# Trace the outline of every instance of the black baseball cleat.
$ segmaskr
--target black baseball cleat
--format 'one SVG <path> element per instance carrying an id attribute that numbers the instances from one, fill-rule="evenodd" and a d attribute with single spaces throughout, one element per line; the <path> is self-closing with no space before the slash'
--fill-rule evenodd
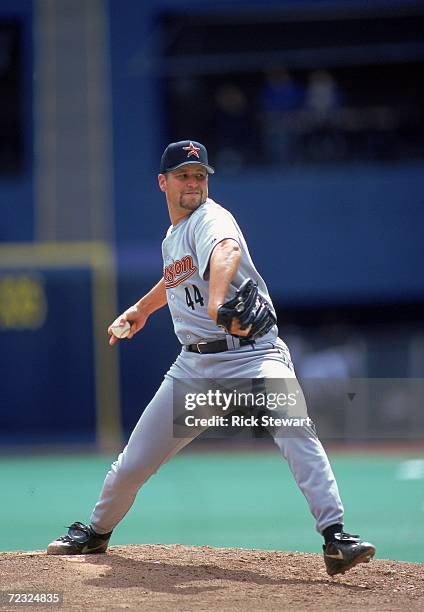
<path id="1" fill-rule="evenodd" d="M 355 566 L 360 563 L 368 563 L 375 554 L 376 551 L 375 546 L 368 542 L 362 541 L 358 535 L 353 535 L 343 532 L 334 534 L 334 539 L 323 546 L 324 554 L 324 559 L 327 573 L 331 576 L 341 573 L 341 575 Z"/>
<path id="2" fill-rule="evenodd" d="M 87 526 L 80 522 L 76 522 L 69 526 L 67 534 L 59 537 L 48 545 L 47 554 L 54 555 L 67 555 L 97 553 L 104 553 L 107 549 L 110 537 L 112 532 L 105 534 L 98 534 L 93 530 L 91 526 Z"/>

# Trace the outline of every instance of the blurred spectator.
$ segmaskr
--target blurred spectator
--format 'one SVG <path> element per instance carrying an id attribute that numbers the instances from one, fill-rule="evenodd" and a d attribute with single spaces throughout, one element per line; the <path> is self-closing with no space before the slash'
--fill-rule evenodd
<path id="1" fill-rule="evenodd" d="M 304 139 L 304 156 L 306 160 L 319 161 L 335 161 L 343 157 L 345 153 L 345 145 L 340 126 L 340 112 L 344 98 L 341 90 L 333 76 L 326 70 L 316 70 L 309 74 L 307 87 L 306 87 L 304 108 L 305 112 L 304 123 L 305 134 Z"/>
<path id="2" fill-rule="evenodd" d="M 342 106 L 344 97 L 334 77 L 327 70 L 317 70 L 310 73 L 305 94 L 305 108 L 313 114 L 316 121 L 332 121 L 335 112 Z"/>
<path id="3" fill-rule="evenodd" d="M 259 104 L 261 117 L 263 149 L 267 160 L 271 163 L 289 163 L 299 159 L 299 119 L 298 112 L 303 108 L 305 91 L 302 85 L 295 80 L 285 68 L 275 67 L 265 73 L 266 81 L 259 94 Z"/>
<path id="4" fill-rule="evenodd" d="M 214 95 L 215 107 L 213 114 L 211 147 L 214 151 L 214 162 L 217 168 L 230 172 L 236 172 L 249 162 L 253 160 L 257 149 L 251 114 L 247 98 L 244 92 L 237 84 L 227 83 L 217 88 Z"/>
<path id="5" fill-rule="evenodd" d="M 301 109 L 304 101 L 304 88 L 297 82 L 293 78 L 285 68 L 271 68 L 265 75 L 266 81 L 261 93 L 261 101 L 264 112 L 284 112 Z"/>

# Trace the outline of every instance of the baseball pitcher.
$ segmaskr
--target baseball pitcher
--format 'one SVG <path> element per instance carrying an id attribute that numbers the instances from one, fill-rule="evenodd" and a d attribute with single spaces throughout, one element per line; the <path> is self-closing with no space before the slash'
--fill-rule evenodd
<path id="1" fill-rule="evenodd" d="M 208 177 L 213 174 L 205 145 L 189 140 L 169 144 L 161 158 L 158 184 L 165 197 L 171 223 L 162 244 L 163 276 L 155 286 L 135 304 L 122 313 L 119 321 L 130 328 L 127 338 L 133 338 L 144 326 L 155 311 L 168 305 L 182 351 L 169 369 L 155 395 L 143 412 L 127 443 L 108 473 L 88 525 L 78 522 L 72 523 L 67 533 L 49 544 L 47 554 L 105 553 L 113 530 L 130 509 L 139 490 L 150 477 L 208 425 L 184 429 L 184 435 L 174 435 L 175 411 L 173 389 L 177 383 L 199 379 L 205 380 L 240 379 L 252 381 L 252 388 L 267 388 L 267 381 L 278 380 L 297 383 L 288 348 L 278 336 L 276 314 L 266 284 L 255 267 L 242 232 L 232 214 L 208 196 Z M 329 575 L 343 573 L 361 562 L 367 562 L 375 555 L 375 546 L 343 530 L 343 508 L 336 481 L 326 454 L 309 419 L 297 422 L 296 435 L 286 435 L 282 419 L 276 419 L 273 414 L 266 422 L 281 456 L 287 460 L 296 482 L 306 499 L 316 524 L 316 529 L 324 538 L 323 550 L 326 569 Z M 110 346 L 119 341 L 109 327 Z"/>

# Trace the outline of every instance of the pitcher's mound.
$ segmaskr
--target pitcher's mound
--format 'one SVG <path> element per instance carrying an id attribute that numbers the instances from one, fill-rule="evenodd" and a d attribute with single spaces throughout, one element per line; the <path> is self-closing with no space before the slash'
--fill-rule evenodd
<path id="1" fill-rule="evenodd" d="M 331 578 L 327 576 L 321 555 L 312 554 L 172 545 L 133 545 L 129 546 L 112 546 L 106 554 L 73 556 L 47 556 L 45 551 L 0 553 L 0 569 L 3 604 L 8 593 L 26 592 L 39 593 L 63 593 L 63 603 L 55 605 L 36 604 L 36 610 L 47 609 L 106 610 L 130 609 L 137 610 L 231 612 L 290 610 L 363 610 L 380 612 L 384 610 L 424 610 L 424 564 L 379 560 L 357 566 L 345 574 Z M 11 603 L 10 609 L 17 609 L 17 604 Z"/>

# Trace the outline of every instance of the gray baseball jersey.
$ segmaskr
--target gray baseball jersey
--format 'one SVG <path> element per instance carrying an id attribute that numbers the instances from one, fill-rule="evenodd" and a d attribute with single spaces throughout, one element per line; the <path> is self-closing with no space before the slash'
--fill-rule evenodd
<path id="1" fill-rule="evenodd" d="M 173 321 L 175 332 L 181 344 L 191 344 L 203 340 L 219 339 L 225 337 L 225 331 L 214 323 L 209 316 L 207 310 L 209 295 L 209 261 L 213 250 L 223 239 L 230 238 L 236 240 L 241 249 L 241 261 L 237 272 L 229 288 L 226 300 L 234 297 L 235 291 L 246 278 L 251 278 L 257 283 L 260 294 L 269 302 L 275 316 L 275 311 L 265 283 L 255 268 L 242 232 L 231 213 L 210 198 L 190 215 L 175 226 L 170 227 L 162 244 L 162 252 L 164 263 L 164 277 L 168 303 Z M 275 325 L 263 339 L 275 341 L 278 331 Z"/>
<path id="2" fill-rule="evenodd" d="M 181 437 L 174 436 L 174 382 L 180 380 L 222 378 L 271 379 L 295 379 L 288 349 L 283 341 L 277 337 L 277 326 L 252 346 L 240 346 L 235 338 L 227 334 L 210 319 L 207 312 L 209 293 L 208 276 L 210 256 L 215 246 L 224 239 L 231 238 L 238 242 L 242 253 L 240 266 L 230 286 L 226 299 L 231 298 L 244 279 L 249 277 L 257 282 L 260 293 L 272 304 L 266 285 L 254 266 L 242 233 L 232 215 L 213 200 L 209 199 L 174 227 L 170 227 L 163 242 L 164 275 L 167 297 L 177 337 L 183 345 L 226 337 L 229 350 L 213 354 L 200 354 L 183 349 L 166 374 L 156 394 L 144 411 L 125 448 L 111 468 L 105 480 L 101 494 L 91 516 L 91 524 L 98 533 L 108 533 L 120 522 L 133 503 L 138 490 L 159 467 L 170 459 L 200 433 L 197 429 Z M 317 531 L 322 532 L 328 525 L 343 523 L 343 509 L 336 482 L 325 452 L 314 431 L 306 427 L 304 436 L 297 437 L 281 436 L 278 431 L 269 430 L 282 456 L 287 459 L 296 481 L 306 498 L 316 521 Z"/>

